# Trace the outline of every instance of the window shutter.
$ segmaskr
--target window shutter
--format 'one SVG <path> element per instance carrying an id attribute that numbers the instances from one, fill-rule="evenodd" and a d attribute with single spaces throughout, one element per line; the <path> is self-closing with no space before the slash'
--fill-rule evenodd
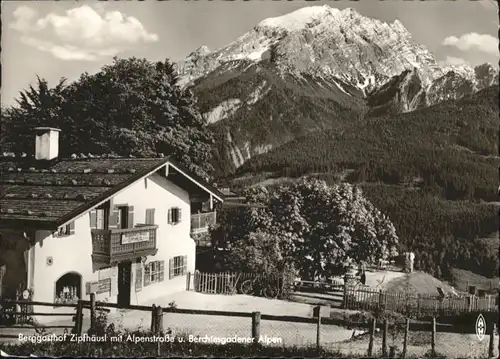
<path id="1" fill-rule="evenodd" d="M 186 255 L 182 257 L 182 263 L 183 267 L 182 269 L 182 273 L 184 276 L 187 272 L 187 255 Z"/>
<path id="2" fill-rule="evenodd" d="M 174 260 L 175 259 L 171 258 L 169 260 L 169 279 L 172 279 L 174 276 Z"/>
<path id="3" fill-rule="evenodd" d="M 132 206 L 128 206 L 127 210 L 128 214 L 128 228 L 134 228 L 134 215 L 133 210 L 134 212 L 134 207 Z"/>
<path id="4" fill-rule="evenodd" d="M 135 291 L 138 292 L 142 290 L 143 278 L 143 270 L 142 263 L 136 263 L 136 270 L 135 287 Z"/>
<path id="5" fill-rule="evenodd" d="M 178 210 L 178 215 L 177 222 L 180 222 L 181 221 L 181 217 L 182 211 L 181 213 L 181 208 L 176 209 Z"/>
<path id="6" fill-rule="evenodd" d="M 154 209 L 146 209 L 146 215 L 145 224 L 152 225 L 154 225 Z"/>
<path id="7" fill-rule="evenodd" d="M 97 228 L 97 211 L 95 210 L 91 210 L 90 213 L 90 227 L 93 229 Z"/>
<path id="8" fill-rule="evenodd" d="M 151 267 L 149 262 L 146 266 L 145 264 L 144 279 L 144 287 L 149 286 L 151 282 Z"/>
<path id="9" fill-rule="evenodd" d="M 158 263 L 160 263 L 159 268 L 159 282 L 163 282 L 165 277 L 165 261 L 163 260 Z"/>
<path id="10" fill-rule="evenodd" d="M 75 221 L 72 221 L 69 225 L 70 235 L 71 235 L 75 234 Z"/>
<path id="11" fill-rule="evenodd" d="M 169 209 L 168 212 L 168 224 L 171 224 L 172 222 L 172 209 Z"/>
<path id="12" fill-rule="evenodd" d="M 111 212 L 109 222 L 109 228 L 118 228 L 120 216 L 119 218 L 119 209 L 115 207 L 114 207 Z"/>
<path id="13" fill-rule="evenodd" d="M 154 208 L 150 210 L 151 212 L 150 211 L 151 215 L 150 213 L 151 219 L 151 225 L 154 225 L 155 223 L 155 210 Z"/>
<path id="14" fill-rule="evenodd" d="M 111 279 L 111 291 L 110 296 L 114 296 L 118 295 L 118 281 L 115 279 Z M 117 274 L 116 272 L 116 276 L 117 278 Z M 112 271 L 114 271 L 113 269 Z M 117 272 L 117 269 L 116 270 Z M 114 274 L 113 275 L 114 277 Z"/>

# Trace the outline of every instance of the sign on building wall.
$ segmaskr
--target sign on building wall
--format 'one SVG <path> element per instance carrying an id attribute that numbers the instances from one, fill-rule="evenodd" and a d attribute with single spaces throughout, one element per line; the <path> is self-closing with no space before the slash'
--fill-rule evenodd
<path id="1" fill-rule="evenodd" d="M 142 242 L 149 241 L 150 236 L 148 232 L 138 232 L 134 233 L 126 233 L 122 234 L 121 243 L 122 244 L 128 244 Z"/>
<path id="2" fill-rule="evenodd" d="M 110 293 L 111 291 L 111 278 L 107 278 L 109 279 L 105 279 L 95 282 L 87 282 L 86 285 L 86 293 L 89 294 L 93 292 L 94 293 L 99 294 L 106 293 Z"/>

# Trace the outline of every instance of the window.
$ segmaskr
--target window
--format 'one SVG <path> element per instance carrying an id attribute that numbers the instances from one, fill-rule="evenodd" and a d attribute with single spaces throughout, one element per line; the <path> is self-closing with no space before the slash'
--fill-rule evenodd
<path id="1" fill-rule="evenodd" d="M 150 284 L 164 281 L 164 261 L 154 261 L 149 263 L 145 266 L 144 277 L 144 286 L 146 286 Z"/>
<path id="2" fill-rule="evenodd" d="M 109 219 L 110 215 L 109 203 L 106 203 L 90 211 L 90 227 L 93 229 L 98 229 L 102 230 L 110 228 L 109 227 Z"/>
<path id="3" fill-rule="evenodd" d="M 119 219 L 118 226 L 120 229 L 124 229 L 129 228 L 128 225 L 128 214 L 129 208 L 125 206 L 121 207 L 118 207 L 118 217 Z"/>
<path id="4" fill-rule="evenodd" d="M 176 224 L 180 222 L 181 220 L 181 208 L 177 207 L 172 207 L 168 212 L 168 223 L 172 224 Z"/>
<path id="5" fill-rule="evenodd" d="M 107 229 L 108 225 L 109 209 L 107 212 L 107 210 L 103 208 L 100 208 L 96 209 L 96 228 L 99 229 Z"/>
<path id="6" fill-rule="evenodd" d="M 68 236 L 74 234 L 75 230 L 74 229 L 74 222 L 72 222 L 64 226 L 58 228 L 58 231 L 55 233 L 54 234 L 55 237 L 59 237 Z"/>
<path id="7" fill-rule="evenodd" d="M 117 205 L 114 205 L 111 214 L 109 218 L 109 228 L 115 228 L 122 229 L 133 228 L 135 223 L 134 220 L 134 207 L 126 204 L 121 204 Z"/>
<path id="8" fill-rule="evenodd" d="M 187 256 L 177 256 L 172 258 L 171 258 L 169 262 L 169 279 L 179 276 L 185 275 L 187 272 Z"/>
<path id="9" fill-rule="evenodd" d="M 81 281 L 82 279 L 80 274 L 75 272 L 71 272 L 62 276 L 56 281 L 55 286 L 55 303 L 76 303 L 81 297 Z"/>

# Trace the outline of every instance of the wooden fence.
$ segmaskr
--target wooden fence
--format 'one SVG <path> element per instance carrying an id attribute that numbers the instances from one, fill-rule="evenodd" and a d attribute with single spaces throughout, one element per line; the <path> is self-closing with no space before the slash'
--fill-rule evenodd
<path id="1" fill-rule="evenodd" d="M 209 294 L 223 294 L 228 295 L 240 293 L 240 287 L 243 282 L 247 280 L 252 280 L 264 277 L 262 274 L 252 273 L 233 273 L 229 272 L 217 273 L 208 273 L 196 272 L 187 274 L 187 280 L 186 289 L 189 291 L 194 291 Z M 278 281 L 281 277 L 273 276 L 264 276 L 267 281 Z"/>
<path id="2" fill-rule="evenodd" d="M 498 307 L 497 296 L 487 295 L 484 297 L 478 297 L 473 295 L 469 295 L 461 297 L 441 297 L 429 295 L 418 295 L 403 293 L 392 293 L 379 290 L 352 288 L 344 287 L 344 308 L 347 309 L 372 311 L 381 309 L 418 316 L 437 315 L 455 315 L 470 312 L 498 312 Z"/>
<path id="3" fill-rule="evenodd" d="M 321 305 L 314 308 L 313 317 L 283 316 L 264 314 L 257 312 L 235 312 L 207 310 L 180 309 L 175 307 L 147 306 L 133 305 L 123 306 L 113 303 L 95 302 L 95 295 L 91 295 L 91 301 L 79 300 L 76 306 L 76 314 L 66 314 L 74 316 L 75 324 L 72 332 L 81 336 L 83 331 L 83 309 L 90 309 L 90 328 L 94 326 L 98 309 L 110 311 L 106 308 L 115 308 L 151 312 L 151 318 L 150 333 L 156 335 L 165 335 L 163 313 L 169 313 L 199 315 L 207 315 L 223 317 L 229 317 L 252 318 L 251 325 L 251 334 L 255 342 L 259 343 L 261 324 L 261 320 L 297 323 L 305 323 L 316 324 L 316 346 L 319 352 L 321 348 L 321 329 L 323 325 L 346 326 L 368 329 L 370 336 L 367 353 L 369 357 L 373 355 L 374 339 L 376 328 L 383 329 L 382 350 L 384 356 L 391 355 L 388 350 L 388 335 L 390 327 L 394 325 L 386 320 L 382 322 L 373 319 L 369 322 L 362 322 L 356 323 L 343 320 L 323 317 Z M 413 322 L 406 318 L 402 357 L 405 358 L 408 342 L 408 332 L 413 331 L 425 331 L 430 332 L 430 344 L 432 352 L 436 353 L 436 332 L 471 334 L 475 333 L 475 328 L 469 325 L 463 326 L 438 323 L 434 317 L 431 322 Z M 488 353 L 490 358 L 494 356 L 494 338 L 497 331 L 496 323 L 488 322 L 484 332 L 489 335 Z M 11 304 L 45 306 L 54 306 L 54 303 L 19 301 L 10 301 L 0 300 L 0 304 L 4 305 L 7 301 Z M 0 333 L 0 338 L 17 338 L 17 335 L 4 335 Z M 75 307 L 75 305 L 63 304 L 58 306 Z M 31 313 L 31 315 L 44 315 L 40 313 Z"/>
<path id="4" fill-rule="evenodd" d="M 323 299 L 331 302 L 333 307 L 335 302 L 345 309 L 373 311 L 382 309 L 407 314 L 414 316 L 453 315 L 470 312 L 498 312 L 498 296 L 492 295 L 481 297 L 473 295 L 468 295 L 461 297 L 446 297 L 442 298 L 436 295 L 423 295 L 409 294 L 398 292 L 394 293 L 365 287 L 345 286 L 342 280 L 337 280 L 330 283 L 323 283 L 311 281 L 296 280 L 294 284 L 295 295 L 307 297 L 307 292 L 322 293 L 322 298 L 312 296 L 312 299 Z M 262 274 L 250 273 L 206 273 L 197 272 L 188 274 L 186 289 L 202 293 L 227 295 L 240 293 L 240 286 L 244 281 L 259 278 Z M 266 276 L 266 280 L 275 280 L 276 278 Z"/>
<path id="5" fill-rule="evenodd" d="M 80 303 L 71 304 L 53 303 L 16 300 L 18 301 L 0 299 L 0 327 L 0 338 L 18 338 L 18 334 L 1 333 L 6 330 L 41 329 L 47 330 L 52 329 L 64 329 L 76 333 L 81 333 L 81 323 L 83 316 L 83 307 Z M 75 324 L 69 325 L 39 325 L 34 322 L 34 316 L 71 317 Z M 33 306 L 49 307 L 56 308 L 69 308 L 76 309 L 76 312 L 55 313 L 53 312 L 33 312 Z"/>

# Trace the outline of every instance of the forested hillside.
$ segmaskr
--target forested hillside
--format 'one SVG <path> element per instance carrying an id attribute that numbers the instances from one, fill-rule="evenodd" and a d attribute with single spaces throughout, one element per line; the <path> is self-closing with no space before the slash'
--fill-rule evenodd
<path id="1" fill-rule="evenodd" d="M 238 170 L 237 177 L 246 177 L 248 185 L 254 177 L 260 181 L 267 177 L 298 177 L 304 175 L 312 175 L 334 182 L 341 180 L 360 184 L 368 197 L 382 212 L 387 213 L 395 225 L 404 248 L 410 248 L 416 252 L 418 267 L 436 275 L 449 276 L 451 268 L 458 267 L 489 276 L 498 275 L 498 241 L 477 239 L 498 231 L 498 207 L 490 203 L 497 201 L 498 169 L 498 88 L 494 86 L 461 100 L 448 102 L 409 113 L 349 123 L 339 130 L 317 132 L 300 138 L 270 152 L 251 159 Z"/>
<path id="2" fill-rule="evenodd" d="M 268 61 L 256 64 L 246 62 L 237 65 L 228 63 L 199 81 L 192 89 L 198 99 L 198 106 L 211 125 L 216 139 L 214 151 L 214 166 L 218 174 L 222 175 L 231 172 L 251 157 L 272 148 L 277 147 L 299 136 L 315 131 L 336 128 L 340 124 L 357 120 L 364 111 L 364 100 L 352 89 L 353 95 L 349 95 L 339 89 L 336 85 L 305 75 L 299 79 L 291 76 L 280 77 L 272 68 Z"/>

